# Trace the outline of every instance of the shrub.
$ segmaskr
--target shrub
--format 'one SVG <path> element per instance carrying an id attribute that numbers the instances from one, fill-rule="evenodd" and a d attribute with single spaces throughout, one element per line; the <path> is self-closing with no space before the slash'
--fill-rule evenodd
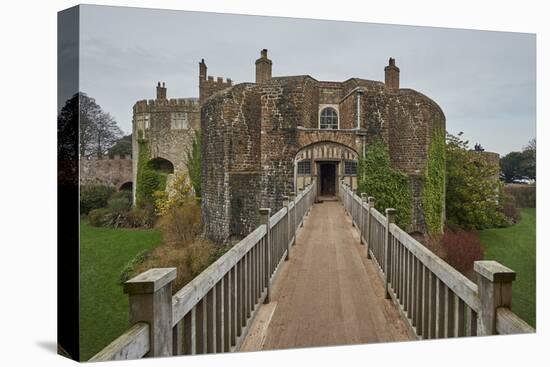
<path id="1" fill-rule="evenodd" d="M 453 226 L 468 230 L 473 229 L 481 229 L 508 225 L 510 223 L 502 213 L 501 202 L 499 196 L 501 183 L 494 177 L 498 177 L 498 167 L 470 152 L 468 148 L 468 141 L 462 141 L 460 133 L 457 137 L 448 133 L 446 148 L 446 214 L 448 223 Z"/>
<path id="2" fill-rule="evenodd" d="M 359 157 L 358 182 L 358 190 L 376 198 L 375 207 L 383 213 L 386 208 L 395 208 L 397 211 L 396 223 L 403 228 L 407 228 L 411 221 L 411 195 L 410 182 L 407 175 L 391 168 L 389 152 L 387 147 L 382 141 L 377 141 L 369 146 L 364 157 Z"/>
<path id="3" fill-rule="evenodd" d="M 101 227 L 110 226 L 114 224 L 115 220 L 115 216 L 110 209 L 106 208 L 100 208 L 98 209 L 94 209 L 89 212 L 89 222 L 91 226 L 97 227 Z"/>
<path id="4" fill-rule="evenodd" d="M 520 212 L 517 206 L 515 197 L 503 191 L 501 194 L 502 206 L 502 212 L 511 222 L 516 223 L 520 220 Z"/>
<path id="5" fill-rule="evenodd" d="M 170 245 L 179 246 L 185 246 L 199 234 L 201 233 L 202 229 L 201 214 L 199 205 L 193 200 L 189 200 L 180 206 L 171 207 L 165 215 L 160 218 L 158 224 L 162 231 L 164 242 Z"/>
<path id="6" fill-rule="evenodd" d="M 442 246 L 446 254 L 446 259 L 448 263 L 458 270 L 464 273 L 472 269 L 474 260 L 475 261 L 483 259 L 483 250 L 477 234 L 476 232 L 470 231 L 458 230 L 454 231 L 448 228 L 446 228 L 441 241 L 442 242 Z"/>
<path id="7" fill-rule="evenodd" d="M 153 194 L 155 209 L 156 214 L 160 216 L 165 215 L 171 208 L 183 206 L 188 202 L 193 200 L 191 196 L 192 186 L 185 172 L 179 172 L 174 178 L 174 180 L 170 183 L 170 187 L 165 190 L 155 191 Z"/>
<path id="8" fill-rule="evenodd" d="M 138 274 L 151 268 L 160 267 L 177 267 L 177 276 L 174 282 L 173 289 L 174 292 L 180 289 L 209 266 L 212 262 L 217 247 L 207 240 L 198 236 L 193 242 L 184 247 L 164 244 L 155 248 L 151 254 L 146 258 L 144 262 L 136 266 L 133 274 Z"/>
<path id="9" fill-rule="evenodd" d="M 115 188 L 111 186 L 101 185 L 80 185 L 80 210 L 81 214 L 88 214 L 92 210 L 106 207 L 109 199 L 114 192 L 115 192 Z"/>
<path id="10" fill-rule="evenodd" d="M 536 186 L 534 185 L 513 184 L 509 184 L 504 187 L 504 193 L 511 195 L 515 198 L 516 203 L 518 207 L 525 208 L 532 207 L 536 207 Z"/>
<path id="11" fill-rule="evenodd" d="M 156 191 L 164 191 L 166 187 L 167 174 L 163 172 L 157 171 L 147 163 L 150 159 L 150 150 L 146 141 L 139 139 L 138 144 L 137 180 L 136 185 L 136 201 L 138 205 L 148 204 L 153 202 L 153 193 Z"/>
<path id="12" fill-rule="evenodd" d="M 127 190 L 120 190 L 122 191 L 117 191 L 112 194 L 110 198 L 111 199 L 118 199 L 123 198 L 130 202 L 131 203 L 133 199 L 133 196 L 131 191 Z"/>
<path id="13" fill-rule="evenodd" d="M 136 275 L 135 268 L 140 264 L 148 257 L 152 250 L 144 250 L 140 252 L 125 265 L 121 272 L 119 277 L 119 281 L 121 284 L 127 281 Z"/>
<path id="14" fill-rule="evenodd" d="M 121 215 L 127 212 L 131 207 L 131 202 L 124 198 L 117 198 L 113 199 L 108 200 L 108 209 L 110 209 L 113 214 L 117 215 Z"/>
<path id="15" fill-rule="evenodd" d="M 125 227 L 136 228 L 142 227 L 147 228 L 151 227 L 154 225 L 156 217 L 152 205 L 144 205 L 139 207 L 135 207 L 128 211 L 124 216 L 124 220 L 123 224 Z"/>

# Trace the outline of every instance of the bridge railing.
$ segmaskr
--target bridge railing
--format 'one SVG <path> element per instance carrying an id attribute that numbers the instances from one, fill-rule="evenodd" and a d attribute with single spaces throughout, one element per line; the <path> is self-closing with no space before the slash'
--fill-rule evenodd
<path id="1" fill-rule="evenodd" d="M 99 361 L 140 358 L 144 357 L 229 352 L 239 349 L 261 304 L 269 302 L 271 284 L 276 276 L 282 262 L 289 258 L 290 249 L 296 242 L 296 233 L 314 202 L 317 192 L 315 180 L 296 196 L 285 197 L 284 207 L 271 217 L 269 209 L 260 209 L 262 224 L 246 237 L 175 294 L 172 294 L 172 283 L 176 276 L 176 268 L 151 269 L 124 283 L 124 291 L 129 294 L 129 312 L 131 328 L 93 357 L 90 361 Z"/>
<path id="2" fill-rule="evenodd" d="M 477 284 L 473 282 L 426 248 L 394 223 L 396 213 L 395 209 L 386 209 L 385 216 L 374 208 L 375 198 L 364 195 L 358 196 L 345 184 L 341 182 L 339 193 L 346 211 L 352 218 L 352 224 L 359 230 L 361 241 L 365 246 L 366 255 L 375 263 L 384 282 L 386 298 L 391 298 L 402 316 L 406 320 L 412 334 L 421 339 L 443 338 L 479 335 L 529 333 L 536 331 L 511 311 L 512 285 L 516 275 L 514 271 L 494 261 L 475 261 L 474 268 L 478 276 Z"/>

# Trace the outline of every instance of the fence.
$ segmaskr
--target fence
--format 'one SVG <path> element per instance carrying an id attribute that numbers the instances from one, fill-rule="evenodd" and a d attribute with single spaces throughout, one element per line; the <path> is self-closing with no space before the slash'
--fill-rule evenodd
<path id="1" fill-rule="evenodd" d="M 391 298 L 408 325 L 413 335 L 420 339 L 445 338 L 478 335 L 528 333 L 536 331 L 511 311 L 512 283 L 515 279 L 515 272 L 494 261 L 475 261 L 474 268 L 479 280 L 476 284 L 449 265 L 400 228 L 394 223 L 396 210 L 387 208 L 384 216 L 374 208 L 375 199 L 364 194 L 359 197 L 346 185 L 341 182 L 339 193 L 346 211 L 352 218 L 353 226 L 357 227 L 368 258 L 372 259 L 377 266 L 384 282 L 386 298 Z"/>
<path id="2" fill-rule="evenodd" d="M 172 295 L 172 282 L 176 276 L 176 268 L 151 269 L 124 283 L 124 291 L 129 294 L 129 309 L 131 328 L 93 357 L 90 361 L 99 361 L 140 358 L 144 357 L 229 352 L 239 349 L 261 304 L 269 302 L 270 287 L 282 262 L 289 257 L 290 247 L 295 243 L 297 229 L 303 225 L 305 216 L 315 201 L 316 185 L 315 180 L 296 196 L 285 197 L 284 207 L 271 217 L 269 209 L 260 209 L 262 224 L 179 291 Z"/>

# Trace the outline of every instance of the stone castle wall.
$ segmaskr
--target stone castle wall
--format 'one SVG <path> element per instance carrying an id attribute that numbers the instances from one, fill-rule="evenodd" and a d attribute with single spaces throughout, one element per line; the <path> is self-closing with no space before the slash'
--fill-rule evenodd
<path id="1" fill-rule="evenodd" d="M 445 118 L 439 106 L 423 95 L 412 90 L 386 87 L 384 83 L 354 78 L 343 82 L 323 82 L 306 75 L 289 77 L 262 78 L 258 83 L 237 84 L 216 93 L 202 103 L 201 125 L 203 130 L 203 216 L 207 234 L 220 243 L 232 236 L 245 236 L 258 225 L 258 207 L 270 207 L 274 213 L 281 208 L 283 196 L 295 191 L 295 159 L 299 151 L 309 146 L 336 143 L 355 152 L 355 158 L 369 143 L 382 139 L 389 147 L 392 166 L 411 176 L 413 216 L 411 231 L 425 231 L 421 206 L 422 182 L 431 135 L 436 128 L 445 129 Z M 319 111 L 325 105 L 335 106 L 339 113 L 339 130 L 319 130 Z M 391 83 L 397 83 L 393 74 Z"/>
<path id="2" fill-rule="evenodd" d="M 106 157 L 103 159 L 92 158 L 88 159 L 84 158 L 80 159 L 80 185 L 95 184 L 114 186 L 119 190 L 124 185 L 133 182 L 132 177 L 132 158 L 124 156 L 123 157 L 116 156 L 113 158 Z"/>
<path id="3" fill-rule="evenodd" d="M 190 98 L 170 99 L 166 98 L 166 89 L 162 88 L 159 93 L 157 89 L 157 98 L 153 100 L 144 100 L 136 102 L 133 108 L 132 154 L 134 158 L 132 167 L 133 175 L 133 182 L 137 182 L 137 169 L 139 153 L 138 139 L 143 139 L 148 146 L 150 153 L 149 159 L 162 158 L 171 162 L 174 168 L 174 174 L 187 171 L 186 165 L 187 155 L 196 131 L 200 129 L 200 105 L 197 98 Z M 178 125 L 173 124 L 178 120 Z M 134 196 L 136 186 L 134 184 Z"/>

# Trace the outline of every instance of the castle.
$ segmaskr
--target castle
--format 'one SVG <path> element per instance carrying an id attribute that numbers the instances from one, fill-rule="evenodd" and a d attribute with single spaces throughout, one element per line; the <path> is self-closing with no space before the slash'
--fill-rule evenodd
<path id="1" fill-rule="evenodd" d="M 445 117 L 443 111 L 433 100 L 414 90 L 399 88 L 400 71 L 392 57 L 384 70 L 385 78 L 384 82 L 353 78 L 340 82 L 318 80 L 308 75 L 272 77 L 273 64 L 264 48 L 255 63 L 256 79 L 254 83 L 242 83 L 234 85 L 231 79 L 215 78 L 207 75 L 207 67 L 203 59 L 199 64 L 199 99 L 167 99 L 164 83 L 157 86 L 157 96 L 155 100 L 137 102 L 134 107 L 133 129 L 134 145 L 133 158 L 138 156 L 136 140 L 140 136 L 146 139 L 150 148 L 151 158 L 159 168 L 171 173 L 185 169 L 185 158 L 194 129 L 202 129 L 202 211 L 208 237 L 221 244 L 233 236 L 242 237 L 251 232 L 259 224 L 258 207 L 270 207 L 274 213 L 283 206 L 283 196 L 301 189 L 315 178 L 318 183 L 318 196 L 332 196 L 338 193 L 338 182 L 343 180 L 356 190 L 358 154 L 362 154 L 370 143 L 381 140 L 388 146 L 392 167 L 406 174 L 410 179 L 412 198 L 411 206 L 412 216 L 409 232 L 426 232 L 421 202 L 428 152 L 434 131 L 445 131 Z M 136 177 L 137 162 L 134 158 L 134 182 Z"/>

